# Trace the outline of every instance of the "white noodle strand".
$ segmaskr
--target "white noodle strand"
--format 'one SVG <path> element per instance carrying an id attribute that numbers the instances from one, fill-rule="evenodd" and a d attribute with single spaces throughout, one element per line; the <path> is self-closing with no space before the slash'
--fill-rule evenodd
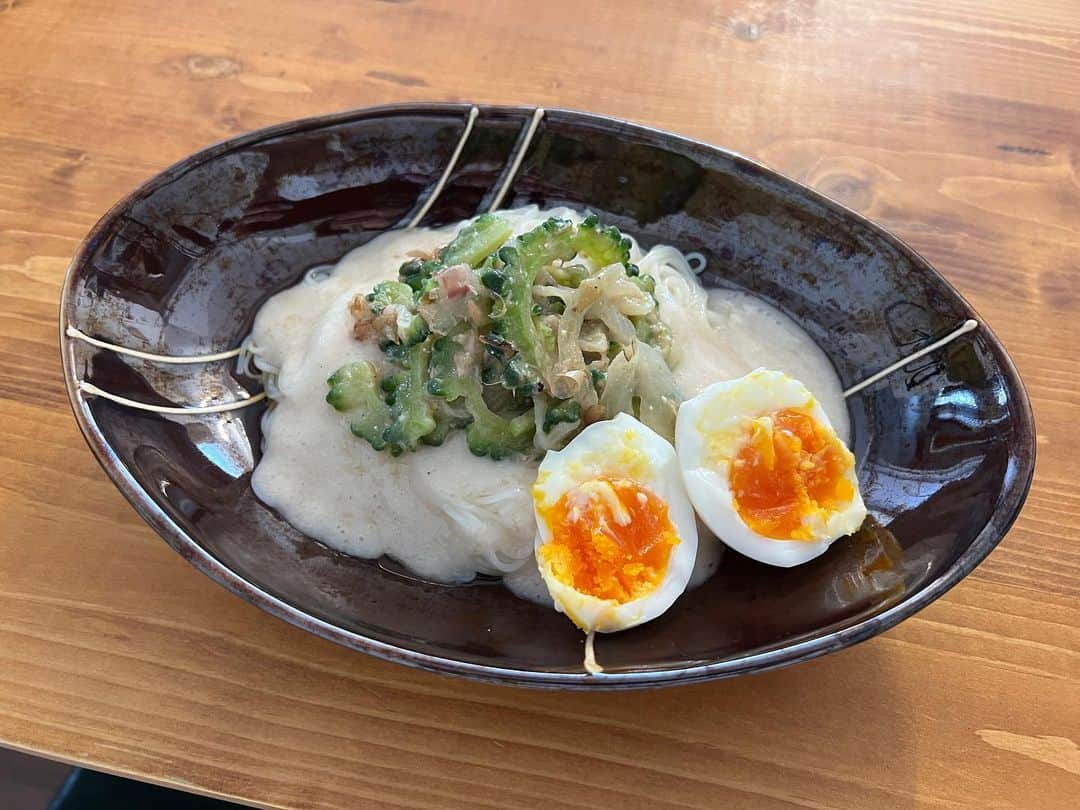
<path id="1" fill-rule="evenodd" d="M 169 364 L 191 364 L 206 363 L 234 358 L 241 354 L 242 347 L 212 354 L 193 356 L 176 356 L 155 354 L 125 347 L 114 344 L 91 337 L 73 326 L 68 325 L 66 331 L 67 336 L 75 338 L 93 346 L 113 351 L 117 353 L 150 361 Z"/>
<path id="2" fill-rule="evenodd" d="M 479 112 L 477 107 L 473 106 L 469 112 L 464 130 L 443 172 L 431 193 L 420 209 L 410 220 L 406 227 L 407 230 L 413 228 L 423 219 L 442 192 L 452 173 L 470 135 Z"/>
<path id="3" fill-rule="evenodd" d="M 975 330 L 979 324 L 975 319 L 968 319 L 962 325 L 939 340 L 899 360 L 844 391 L 843 396 L 847 398 L 900 369 L 911 362 L 928 354 L 946 345 L 962 335 Z"/>
<path id="4" fill-rule="evenodd" d="M 706 269 L 707 263 L 706 257 L 700 252 L 692 252 L 684 254 L 684 257 L 694 275 L 699 275 Z"/>
<path id="5" fill-rule="evenodd" d="M 90 395 L 100 397 L 127 407 L 148 412 L 173 415 L 199 415 L 221 413 L 245 408 L 266 398 L 265 391 L 244 399 L 231 402 L 204 406 L 160 406 L 136 401 L 107 392 L 90 383 L 83 381 L 78 381 L 79 390 Z"/>
<path id="6" fill-rule="evenodd" d="M 591 675 L 597 675 L 604 673 L 604 669 L 596 660 L 594 647 L 596 631 L 591 629 L 586 636 L 583 666 L 586 671 Z"/>
<path id="7" fill-rule="evenodd" d="M 502 183 L 487 211 L 492 212 L 498 209 L 512 184 L 518 172 L 545 112 L 544 108 L 538 107 L 534 112 L 519 146 L 515 153 Z"/>
<path id="8" fill-rule="evenodd" d="M 257 369 L 253 368 L 253 364 L 258 353 L 258 349 L 253 342 L 252 336 L 250 333 L 241 343 L 235 366 L 238 375 L 252 377 L 259 377 L 260 373 Z"/>

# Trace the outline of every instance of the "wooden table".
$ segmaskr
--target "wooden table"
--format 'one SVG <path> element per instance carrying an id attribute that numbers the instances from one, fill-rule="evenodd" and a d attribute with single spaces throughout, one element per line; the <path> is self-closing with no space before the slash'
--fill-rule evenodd
<path id="1" fill-rule="evenodd" d="M 274 807 L 875 807 L 1080 807 L 1080 443 L 1080 8 L 1064 0 L 861 0 L 545 2 L 107 2 L 103 0 L 0 0 L 0 743 L 156 782 Z M 263 614 L 191 569 L 144 525 L 96 465 L 75 427 L 61 381 L 56 332 L 58 290 L 70 255 L 95 220 L 128 189 L 195 149 L 245 130 L 319 112 L 405 99 L 461 99 L 574 107 L 621 116 L 734 148 L 814 186 L 896 231 L 927 256 L 974 304 L 1009 347 L 1030 390 L 1039 427 L 1039 469 L 1025 511 L 998 551 L 946 597 L 881 638 L 810 664 L 734 681 L 632 694 L 556 694 L 487 686 L 406 670 L 336 647 Z"/>

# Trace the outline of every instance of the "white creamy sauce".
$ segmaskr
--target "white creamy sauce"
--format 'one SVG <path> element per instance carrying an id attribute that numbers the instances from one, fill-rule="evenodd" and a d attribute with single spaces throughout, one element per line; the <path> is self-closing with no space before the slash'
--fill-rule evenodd
<path id="1" fill-rule="evenodd" d="M 460 227 L 455 225 L 441 228 L 389 231 L 345 256 L 330 273 L 319 273 L 268 300 L 256 316 L 251 342 L 257 366 L 277 376 L 270 390 L 277 402 L 263 419 L 264 453 L 251 478 L 255 494 L 301 531 L 342 552 L 368 559 L 388 554 L 421 576 L 444 582 L 464 582 L 479 572 L 505 576 L 505 584 L 521 597 L 552 604 L 532 558 L 535 529 L 531 491 L 537 464 L 479 458 L 468 452 L 462 431 L 454 432 L 441 447 L 429 447 L 395 458 L 350 434 L 348 418 L 325 403 L 327 377 L 346 362 L 382 359 L 378 346 L 354 340 L 348 302 L 380 281 L 393 278 L 412 250 L 433 250 L 447 244 Z M 644 272 L 656 276 L 660 315 L 673 331 L 672 367 L 682 395 L 689 398 L 714 381 L 738 377 L 760 366 L 781 370 L 800 380 L 817 396 L 841 438 L 847 441 L 849 426 L 840 383 L 826 356 L 793 321 L 766 304 L 744 294 L 725 291 L 706 292 L 694 278 L 681 252 L 660 246 L 644 254 L 635 245 L 634 258 Z M 568 209 L 540 210 L 534 206 L 500 213 L 521 234 L 554 215 L 580 221 L 582 215 Z M 704 581 L 717 567 L 722 546 L 703 529 L 692 587 Z"/>

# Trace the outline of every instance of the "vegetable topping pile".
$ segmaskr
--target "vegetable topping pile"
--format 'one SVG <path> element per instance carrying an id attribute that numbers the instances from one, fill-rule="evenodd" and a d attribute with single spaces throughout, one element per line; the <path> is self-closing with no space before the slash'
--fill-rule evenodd
<path id="1" fill-rule="evenodd" d="M 397 281 L 385 281 L 350 301 L 356 339 L 378 342 L 385 359 L 379 365 L 363 361 L 342 366 L 329 379 L 328 403 L 351 416 L 351 432 L 395 456 L 424 444 L 440 445 L 454 429 L 464 429 L 471 452 L 494 459 L 542 455 L 545 450 L 561 448 L 585 425 L 626 411 L 670 439 L 679 398 L 666 358 L 671 334 L 658 315 L 653 280 L 630 262 L 630 241 L 613 226 L 601 226 L 594 215 L 578 224 L 556 217 L 513 239 L 509 223 L 495 215 L 483 215 L 464 226 L 450 243 L 434 254 L 413 258 L 400 267 Z"/>

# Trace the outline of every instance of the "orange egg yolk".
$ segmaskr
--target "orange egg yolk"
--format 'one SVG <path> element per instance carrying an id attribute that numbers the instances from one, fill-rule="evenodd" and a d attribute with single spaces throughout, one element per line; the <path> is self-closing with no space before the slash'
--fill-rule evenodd
<path id="1" fill-rule="evenodd" d="M 582 593 L 622 603 L 641 597 L 652 591 L 664 577 L 672 549 L 680 540 L 669 518 L 667 504 L 652 492 L 633 480 L 600 478 L 584 482 L 562 495 L 554 505 L 541 511 L 541 516 L 551 531 L 552 539 L 538 550 L 541 560 L 547 563 L 556 578 Z"/>
<path id="2" fill-rule="evenodd" d="M 821 426 L 811 415 L 799 409 L 784 409 L 771 414 L 769 419 L 756 419 L 749 430 L 749 439 L 735 457 L 730 472 L 730 480 L 735 506 L 744 523 L 759 534 L 773 539 L 796 540 L 811 539 L 809 528 L 804 523 L 805 518 L 821 511 L 831 511 L 849 502 L 854 495 L 854 487 L 846 476 L 853 464 L 851 454 L 830 431 Z"/>

